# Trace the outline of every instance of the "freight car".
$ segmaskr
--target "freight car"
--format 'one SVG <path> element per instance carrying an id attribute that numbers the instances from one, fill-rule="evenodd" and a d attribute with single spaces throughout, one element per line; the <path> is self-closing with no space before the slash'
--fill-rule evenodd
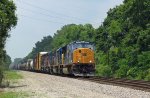
<path id="1" fill-rule="evenodd" d="M 41 67 L 42 60 L 42 56 L 45 54 L 47 54 L 47 52 L 39 52 L 33 60 L 33 71 L 40 71 L 38 72 L 42 71 L 42 65 Z"/>
<path id="2" fill-rule="evenodd" d="M 78 76 L 93 76 L 95 72 L 95 68 L 94 51 L 94 44 L 90 42 L 80 41 L 75 41 L 58 49 L 54 51 L 48 52 L 39 52 L 33 60 L 33 70 L 35 71 L 46 72 L 52 74 L 66 74 Z"/>
<path id="3" fill-rule="evenodd" d="M 29 71 L 33 70 L 33 59 L 28 59 L 26 65 L 25 63 L 26 70 L 31 70 Z"/>

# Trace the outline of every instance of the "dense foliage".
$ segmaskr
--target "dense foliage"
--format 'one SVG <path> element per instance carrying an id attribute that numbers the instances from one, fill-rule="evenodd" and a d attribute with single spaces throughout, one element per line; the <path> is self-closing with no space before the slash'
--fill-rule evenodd
<path id="1" fill-rule="evenodd" d="M 141 79 L 150 80 L 150 28 L 150 1 L 148 0 L 125 0 L 123 4 L 112 9 L 108 12 L 108 15 L 103 24 L 103 25 L 98 28 L 96 32 L 95 41 L 97 49 L 97 57 L 99 60 L 97 68 L 98 68 L 97 72 L 101 75 L 103 76 L 104 75 L 122 78 L 129 77 L 127 78 Z M 103 71 L 100 70 L 102 69 Z"/>
<path id="2" fill-rule="evenodd" d="M 45 36 L 41 42 L 37 42 L 35 49 L 34 47 L 32 51 L 27 57 L 27 58 L 34 57 L 38 52 L 43 51 L 49 51 L 54 50 L 70 42 L 77 40 L 81 40 L 94 42 L 96 46 L 96 51 L 95 55 L 96 59 L 97 74 L 101 76 L 110 77 L 126 78 L 135 79 L 141 79 L 150 80 L 150 25 L 150 1 L 148 0 L 124 0 L 123 4 L 114 8 L 109 10 L 107 14 L 109 14 L 108 15 L 101 26 L 97 29 L 94 29 L 91 24 L 82 25 L 78 25 L 72 24 L 64 26 L 61 30 L 58 30 L 56 34 L 55 33 L 53 37 L 50 36 L 46 37 Z"/>
<path id="3" fill-rule="evenodd" d="M 38 52 L 44 51 L 49 52 L 52 48 L 52 46 L 51 46 L 53 38 L 50 36 L 46 36 L 48 37 L 44 37 L 41 41 L 39 41 L 36 43 L 34 48 L 33 48 L 31 53 L 29 53 L 29 55 L 24 59 L 25 61 L 30 58 L 34 58 Z"/>
<path id="4" fill-rule="evenodd" d="M 66 25 L 61 28 L 61 30 L 58 30 L 57 33 L 55 33 L 53 37 L 49 36 L 43 38 L 40 42 L 38 41 L 35 45 L 35 46 L 32 51 L 25 59 L 25 61 L 29 58 L 34 58 L 38 52 L 45 51 L 47 52 L 52 51 L 59 48 L 60 47 L 69 43 L 76 40 L 94 41 L 94 35 L 93 31 L 94 33 L 94 27 L 93 29 L 92 25 L 88 24 L 84 25 L 80 25 L 70 24 L 71 25 Z"/>
<path id="5" fill-rule="evenodd" d="M 8 68 L 8 64 L 10 64 L 11 60 L 9 56 L 7 55 L 5 50 L 4 50 L 6 39 L 9 35 L 9 30 L 10 32 L 11 28 L 15 26 L 17 22 L 17 18 L 15 14 L 16 7 L 13 2 L 14 1 L 4 0 L 0 0 L 0 82 L 1 84 L 2 76 L 2 69 L 3 67 Z"/>

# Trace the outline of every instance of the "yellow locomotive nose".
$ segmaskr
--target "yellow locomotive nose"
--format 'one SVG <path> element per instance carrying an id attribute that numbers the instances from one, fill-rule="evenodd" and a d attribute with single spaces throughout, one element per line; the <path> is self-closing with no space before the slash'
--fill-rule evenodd
<path id="1" fill-rule="evenodd" d="M 88 48 L 79 48 L 75 50 L 74 49 L 73 56 L 73 62 L 74 64 L 78 63 L 83 64 L 88 64 L 95 63 L 94 58 L 94 51 Z"/>

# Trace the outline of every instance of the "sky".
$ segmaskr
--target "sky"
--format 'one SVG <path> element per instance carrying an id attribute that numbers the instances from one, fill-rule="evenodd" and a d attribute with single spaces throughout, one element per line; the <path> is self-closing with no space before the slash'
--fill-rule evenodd
<path id="1" fill-rule="evenodd" d="M 10 34 L 11 36 L 7 39 L 6 46 L 6 50 L 8 55 L 11 56 L 12 60 L 16 58 L 22 58 L 28 55 L 32 50 L 35 45 L 36 42 L 41 40 L 44 36 L 48 36 L 49 35 L 53 36 L 56 31 L 59 30 L 65 25 L 74 23 L 75 24 L 84 24 L 88 23 L 93 24 L 94 28 L 98 28 L 104 20 L 105 19 L 110 8 L 113 8 L 118 5 L 122 4 L 123 0 L 13 0 L 17 7 L 17 9 L 16 14 L 18 18 L 18 22 L 16 27 L 11 29 Z"/>

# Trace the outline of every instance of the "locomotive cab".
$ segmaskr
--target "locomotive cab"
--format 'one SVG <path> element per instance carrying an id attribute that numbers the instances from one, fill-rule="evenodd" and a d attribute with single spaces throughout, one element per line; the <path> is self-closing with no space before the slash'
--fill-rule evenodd
<path id="1" fill-rule="evenodd" d="M 73 62 L 72 70 L 74 75 L 79 75 L 77 76 L 85 75 L 89 75 L 87 76 L 94 75 L 95 70 L 95 66 L 94 53 L 94 47 L 93 43 L 81 41 L 82 42 L 74 42 L 72 46 L 74 49 L 73 48 L 72 59 L 72 64 Z"/>

